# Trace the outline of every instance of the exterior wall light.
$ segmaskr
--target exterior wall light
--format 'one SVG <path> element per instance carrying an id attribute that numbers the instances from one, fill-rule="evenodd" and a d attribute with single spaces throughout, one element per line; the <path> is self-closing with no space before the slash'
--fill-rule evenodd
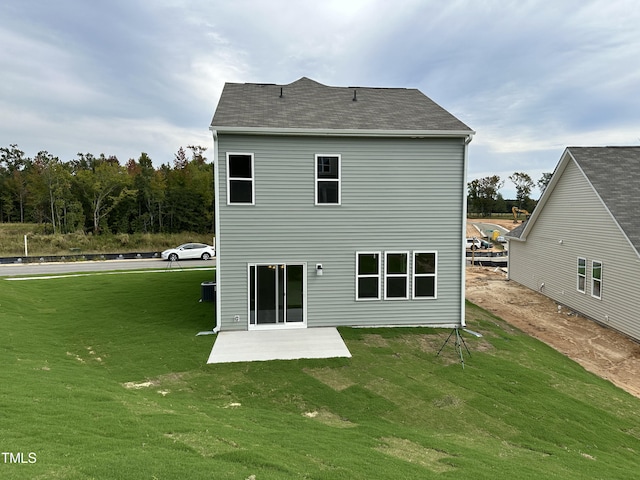
<path id="1" fill-rule="evenodd" d="M 323 274 L 323 269 L 322 264 L 316 264 L 316 275 L 318 276 L 322 276 Z"/>

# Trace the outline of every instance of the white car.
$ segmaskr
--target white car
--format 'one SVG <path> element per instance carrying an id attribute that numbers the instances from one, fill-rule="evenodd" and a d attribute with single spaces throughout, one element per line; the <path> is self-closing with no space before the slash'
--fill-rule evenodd
<path id="1" fill-rule="evenodd" d="M 482 247 L 482 244 L 480 240 L 476 238 L 467 238 L 466 241 L 466 248 L 474 250 Z"/>
<path id="2" fill-rule="evenodd" d="M 205 244 L 197 243 L 187 243 L 177 247 L 166 250 L 161 253 L 162 259 L 171 261 L 175 261 L 185 259 L 199 259 L 208 260 L 212 257 L 215 257 L 215 252 L 214 247 Z"/>

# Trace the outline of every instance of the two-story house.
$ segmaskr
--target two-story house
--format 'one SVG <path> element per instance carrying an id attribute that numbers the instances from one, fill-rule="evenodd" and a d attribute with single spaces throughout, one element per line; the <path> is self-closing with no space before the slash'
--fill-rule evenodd
<path id="1" fill-rule="evenodd" d="M 217 264 L 216 331 L 344 326 L 424 325 L 450 327 L 464 325 L 464 255 L 467 146 L 475 132 L 416 89 L 394 88 L 329 87 L 304 77 L 288 85 L 226 83 L 211 124 L 214 144 Z"/>

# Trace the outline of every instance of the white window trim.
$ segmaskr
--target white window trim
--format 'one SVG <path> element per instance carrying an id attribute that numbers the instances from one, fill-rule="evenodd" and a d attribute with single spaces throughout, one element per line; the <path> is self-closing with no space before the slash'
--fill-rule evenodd
<path id="1" fill-rule="evenodd" d="M 437 299 L 438 287 L 438 251 L 422 250 L 417 250 L 412 252 L 412 299 L 421 300 L 432 300 Z M 416 254 L 435 254 L 435 272 L 432 274 L 420 274 L 416 273 Z M 426 297 L 428 296 L 416 296 L 416 277 L 434 277 L 434 296 Z"/>
<path id="2" fill-rule="evenodd" d="M 382 265 L 382 255 L 380 251 L 356 251 L 356 259 L 355 282 L 356 301 L 375 301 L 381 299 L 381 281 L 382 273 L 381 269 Z M 376 275 L 368 274 L 359 275 L 359 255 L 378 255 L 378 272 Z M 359 298 L 359 278 L 377 278 L 377 296 L 374 298 L 371 297 L 367 298 Z"/>
<path id="3" fill-rule="evenodd" d="M 600 299 L 602 298 L 603 278 L 603 262 L 596 260 L 592 260 L 591 265 L 591 295 L 593 298 Z M 593 276 L 594 264 L 600 264 L 600 279 L 595 279 Z M 599 296 L 594 294 L 594 283 L 599 281 L 600 285 L 599 291 L 600 295 Z"/>
<path id="4" fill-rule="evenodd" d="M 576 271 L 577 277 L 576 281 L 577 281 L 576 285 L 577 291 L 584 294 L 586 293 L 587 283 L 587 259 L 583 257 L 578 257 L 576 266 L 577 270 Z M 580 263 L 581 260 L 584 261 L 584 268 L 585 272 L 583 275 L 579 273 Z M 584 288 L 582 291 L 580 288 L 580 278 L 583 277 L 584 279 Z"/>
<path id="5" fill-rule="evenodd" d="M 409 284 L 410 270 L 410 260 L 411 258 L 408 251 L 384 251 L 384 300 L 405 300 L 410 298 Z M 387 274 L 388 256 L 395 254 L 402 254 L 406 255 L 407 261 L 407 270 L 405 274 Z M 388 278 L 402 278 L 405 278 L 405 286 L 406 295 L 403 297 L 387 297 L 387 286 Z"/>
<path id="6" fill-rule="evenodd" d="M 314 187 L 314 202 L 316 206 L 332 206 L 341 205 L 341 197 L 342 187 L 341 189 L 342 176 L 341 172 L 342 164 L 341 154 L 330 154 L 315 154 L 314 159 Z M 318 179 L 318 157 L 338 157 L 338 179 Z M 318 203 L 318 181 L 333 181 L 338 183 L 338 203 Z"/>
<path id="7" fill-rule="evenodd" d="M 226 175 L 227 179 L 226 183 L 227 193 L 227 205 L 255 205 L 255 178 L 254 157 L 254 153 L 240 152 L 226 152 Z M 251 156 L 251 179 L 243 178 L 232 178 L 230 175 L 229 162 L 230 164 L 230 156 L 235 155 Z M 246 202 L 231 202 L 230 195 L 230 183 L 232 180 L 243 181 L 251 182 L 252 197 L 252 201 L 250 203 Z"/>

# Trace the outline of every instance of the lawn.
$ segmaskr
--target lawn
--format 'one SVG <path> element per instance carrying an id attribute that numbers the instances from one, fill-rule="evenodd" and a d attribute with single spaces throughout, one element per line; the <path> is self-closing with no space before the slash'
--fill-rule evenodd
<path id="1" fill-rule="evenodd" d="M 0 280 L 0 450 L 0 477 L 4 479 L 392 479 L 414 478 L 533 479 L 580 478 L 627 479 L 636 476 L 640 449 L 640 401 L 470 303 L 466 309 L 470 329 L 483 333 L 482 339 L 464 333 L 471 355 L 465 354 L 464 370 L 451 343 L 436 357 L 449 331 L 428 329 L 340 329 L 354 358 L 348 359 L 307 360 L 205 365 L 215 336 L 194 336 L 197 331 L 211 329 L 214 323 L 212 303 L 199 303 L 201 281 L 211 280 L 211 271 L 174 271 L 19 281 Z"/>

